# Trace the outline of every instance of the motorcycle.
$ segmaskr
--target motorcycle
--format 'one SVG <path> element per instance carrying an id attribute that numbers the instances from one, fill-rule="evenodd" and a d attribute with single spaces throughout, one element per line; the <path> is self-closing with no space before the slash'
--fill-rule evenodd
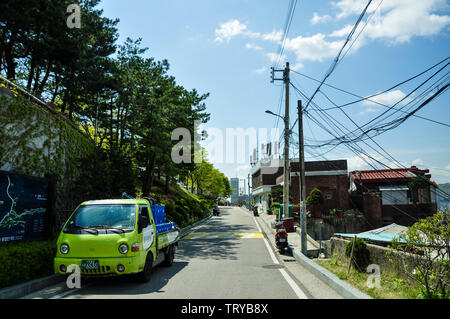
<path id="1" fill-rule="evenodd" d="M 220 215 L 220 211 L 218 207 L 217 206 L 213 208 L 213 215 L 215 216 L 219 216 Z"/>
<path id="2" fill-rule="evenodd" d="M 253 212 L 254 216 L 259 216 L 258 211 L 258 207 L 257 206 L 253 206 Z"/>
<path id="3" fill-rule="evenodd" d="M 275 225 L 276 230 L 275 239 L 276 246 L 280 253 L 283 255 L 288 246 L 288 234 L 284 226 L 283 222 L 280 222 Z"/>

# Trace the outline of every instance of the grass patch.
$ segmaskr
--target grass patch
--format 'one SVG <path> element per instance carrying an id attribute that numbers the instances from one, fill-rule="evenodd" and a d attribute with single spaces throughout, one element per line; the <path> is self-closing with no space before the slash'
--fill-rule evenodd
<path id="1" fill-rule="evenodd" d="M 335 256 L 333 258 L 324 260 L 313 260 L 318 264 L 337 276 L 340 279 L 344 281 L 375 299 L 416 299 L 420 294 L 420 290 L 418 286 L 406 280 L 382 273 L 380 277 L 380 283 L 379 287 L 369 288 L 368 281 L 370 274 L 359 272 L 352 268 L 347 276 L 348 264 L 341 261 Z"/>

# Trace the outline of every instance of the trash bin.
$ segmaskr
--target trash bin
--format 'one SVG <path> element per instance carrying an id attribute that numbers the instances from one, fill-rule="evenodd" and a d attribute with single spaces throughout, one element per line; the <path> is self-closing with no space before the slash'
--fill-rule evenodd
<path id="1" fill-rule="evenodd" d="M 295 228 L 294 227 L 294 219 L 293 217 L 289 217 L 287 218 L 283 218 L 282 221 L 285 228 L 287 232 L 294 232 Z"/>
<path id="2" fill-rule="evenodd" d="M 284 217 L 282 216 L 283 212 L 283 210 L 284 204 L 280 204 L 280 207 L 278 216 L 278 220 L 282 220 L 282 218 L 293 217 L 293 205 L 289 205 L 288 208 L 288 216 L 284 216 Z"/>

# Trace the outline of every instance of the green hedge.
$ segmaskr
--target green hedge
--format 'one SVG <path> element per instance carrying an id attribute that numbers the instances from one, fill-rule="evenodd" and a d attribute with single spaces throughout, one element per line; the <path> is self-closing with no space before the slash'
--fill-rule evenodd
<path id="1" fill-rule="evenodd" d="M 51 275 L 53 274 L 53 259 L 56 254 L 56 243 L 55 239 L 50 241 L 37 241 L 14 243 L 0 244 L 0 259 L 1 263 L 0 280 L 0 288 L 2 288 L 18 284 L 35 279 Z"/>

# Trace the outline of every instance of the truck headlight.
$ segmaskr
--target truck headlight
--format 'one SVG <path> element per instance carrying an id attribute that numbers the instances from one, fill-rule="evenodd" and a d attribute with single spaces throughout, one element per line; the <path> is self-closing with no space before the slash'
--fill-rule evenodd
<path id="1" fill-rule="evenodd" d="M 128 251 L 128 245 L 124 243 L 120 244 L 118 249 L 121 254 L 126 254 Z"/>
<path id="2" fill-rule="evenodd" d="M 69 250 L 69 246 L 66 244 L 62 244 L 60 247 L 60 252 L 63 254 L 68 254 Z"/>

